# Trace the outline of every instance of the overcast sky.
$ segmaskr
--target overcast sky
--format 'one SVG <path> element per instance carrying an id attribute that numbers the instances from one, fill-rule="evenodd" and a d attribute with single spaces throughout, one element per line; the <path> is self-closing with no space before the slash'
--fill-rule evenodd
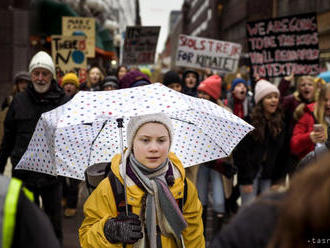
<path id="1" fill-rule="evenodd" d="M 182 5 L 184 0 L 139 0 L 140 5 L 140 9 L 141 21 L 143 26 L 161 26 L 159 40 L 158 38 L 157 53 L 159 53 L 163 50 L 168 32 L 169 15 L 171 10 L 181 10 Z"/>

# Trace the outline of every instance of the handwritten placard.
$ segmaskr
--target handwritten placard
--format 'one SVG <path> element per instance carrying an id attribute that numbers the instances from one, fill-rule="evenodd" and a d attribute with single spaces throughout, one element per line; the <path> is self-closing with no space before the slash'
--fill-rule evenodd
<path id="1" fill-rule="evenodd" d="M 185 35 L 181 34 L 178 41 L 178 46 L 176 56 L 176 66 L 193 67 L 191 68 L 203 69 L 208 68 L 216 70 L 220 72 L 232 72 L 236 71 L 238 64 L 239 59 L 242 49 L 240 44 L 224 41 L 210 39 L 190 36 Z"/>
<path id="2" fill-rule="evenodd" d="M 64 75 L 69 72 L 74 72 L 79 76 L 80 80 L 86 79 L 87 60 L 86 55 L 86 48 L 87 50 L 86 41 L 86 37 L 82 36 L 61 36 L 55 35 L 51 37 L 52 41 L 51 42 L 52 52 L 52 56 L 55 66 L 57 77 L 59 79 Z"/>
<path id="3" fill-rule="evenodd" d="M 81 17 L 62 17 L 62 35 L 65 36 L 72 36 L 77 35 L 82 36 L 86 36 L 86 40 L 87 48 L 86 53 L 87 57 L 91 58 L 95 57 L 95 19 L 93 18 Z"/>
<path id="4" fill-rule="evenodd" d="M 292 73 L 296 75 L 316 75 L 319 71 L 319 51 L 317 25 L 317 19 L 315 14 L 303 14 L 301 15 L 257 21 L 258 22 L 248 22 L 246 27 L 248 42 L 249 55 L 251 62 L 253 76 L 266 77 L 283 77 Z"/>
<path id="5" fill-rule="evenodd" d="M 126 65 L 137 65 L 154 64 L 155 56 L 160 28 L 159 26 L 131 26 L 126 28 L 125 41 L 124 39 L 123 56 L 122 63 Z"/>

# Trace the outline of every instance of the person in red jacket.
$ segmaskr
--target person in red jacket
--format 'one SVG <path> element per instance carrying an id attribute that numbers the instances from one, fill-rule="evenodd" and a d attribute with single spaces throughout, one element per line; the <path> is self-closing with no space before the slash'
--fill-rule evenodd
<path id="1" fill-rule="evenodd" d="M 318 97 L 317 102 L 307 105 L 301 105 L 301 110 L 297 109 L 298 117 L 302 113 L 300 118 L 294 127 L 293 132 L 290 143 L 292 153 L 297 156 L 301 159 L 315 148 L 315 144 L 320 143 L 324 143 L 327 138 L 327 127 L 330 126 L 330 83 L 321 87 Z"/>

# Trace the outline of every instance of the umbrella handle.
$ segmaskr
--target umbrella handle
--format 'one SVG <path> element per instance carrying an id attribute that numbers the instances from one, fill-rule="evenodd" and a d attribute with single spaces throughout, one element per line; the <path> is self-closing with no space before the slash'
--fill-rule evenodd
<path id="1" fill-rule="evenodd" d="M 123 148 L 123 136 L 122 132 L 123 126 L 123 118 L 118 118 L 117 120 L 116 118 L 117 124 L 118 129 L 119 128 L 120 143 L 121 157 L 123 162 L 124 155 Z M 127 216 L 128 214 L 128 210 L 127 197 L 127 193 L 126 176 L 126 167 L 124 170 L 124 186 L 125 204 L 125 210 Z"/>

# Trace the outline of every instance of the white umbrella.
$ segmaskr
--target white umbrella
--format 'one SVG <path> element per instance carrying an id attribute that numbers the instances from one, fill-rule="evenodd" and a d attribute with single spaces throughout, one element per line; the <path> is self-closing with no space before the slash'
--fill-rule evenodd
<path id="1" fill-rule="evenodd" d="M 147 114 L 165 112 L 173 121 L 175 136 L 172 149 L 186 167 L 228 156 L 239 142 L 253 127 L 227 110 L 209 101 L 188 96 L 170 89 L 158 83 L 145 86 L 112 91 L 94 92 L 81 91 L 69 102 L 41 116 L 27 150 L 16 168 L 36 171 L 56 175 L 61 175 L 84 180 L 84 172 L 87 167 L 96 163 L 109 162 L 115 153 L 121 153 L 119 129 L 116 120 L 123 117 L 123 133 L 124 141 L 126 145 L 126 126 L 130 117 Z"/>

